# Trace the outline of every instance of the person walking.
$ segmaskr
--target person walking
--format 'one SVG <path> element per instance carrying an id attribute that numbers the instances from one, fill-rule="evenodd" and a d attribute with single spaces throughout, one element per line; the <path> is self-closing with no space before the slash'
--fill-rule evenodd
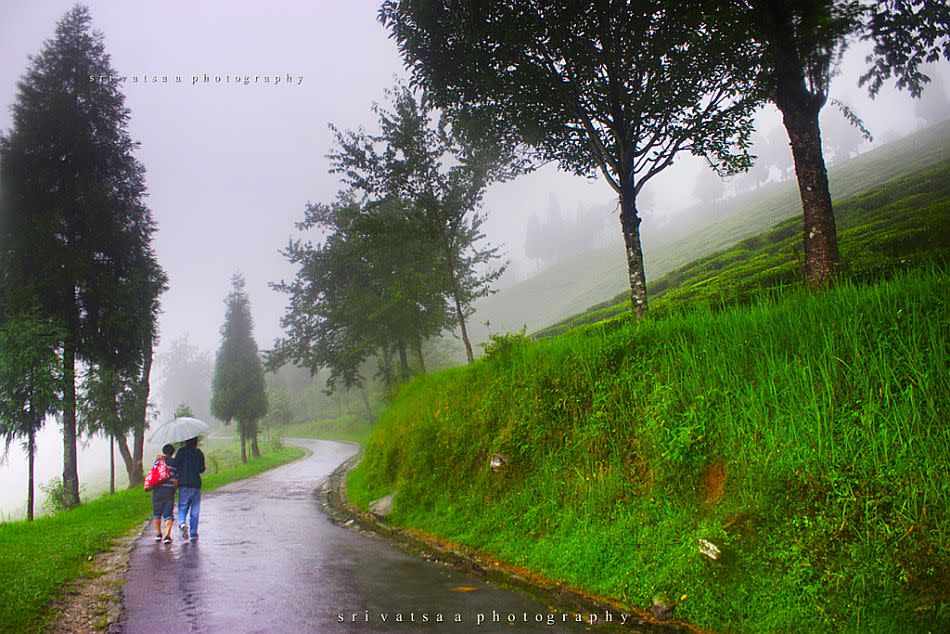
<path id="1" fill-rule="evenodd" d="M 195 542 L 198 538 L 198 531 L 202 480 L 200 474 L 205 471 L 205 458 L 203 453 L 198 447 L 198 437 L 187 439 L 184 446 L 179 449 L 174 459 L 174 463 L 178 473 L 179 490 L 178 509 L 179 526 L 183 540 Z"/>
<path id="2" fill-rule="evenodd" d="M 154 466 L 158 466 L 160 461 L 165 463 L 169 471 L 169 477 L 159 483 L 152 491 L 153 520 L 156 533 L 156 541 L 172 544 L 171 532 L 174 520 L 174 499 L 177 482 L 177 473 L 173 456 L 176 448 L 171 444 L 167 444 L 162 448 L 163 453 L 157 457 Z M 164 521 L 164 531 L 161 525 Z"/>

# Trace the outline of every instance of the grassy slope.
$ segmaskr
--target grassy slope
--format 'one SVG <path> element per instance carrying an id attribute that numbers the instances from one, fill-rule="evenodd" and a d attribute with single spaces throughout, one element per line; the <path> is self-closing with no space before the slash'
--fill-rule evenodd
<path id="1" fill-rule="evenodd" d="M 950 279 L 945 270 L 907 271 L 876 285 L 843 284 L 820 297 L 786 289 L 752 304 L 586 328 L 532 343 L 517 343 L 502 355 L 417 380 L 406 386 L 383 416 L 350 483 L 351 497 L 361 504 L 396 489 L 393 522 L 439 534 L 576 585 L 645 608 L 655 592 L 688 597 L 676 614 L 702 626 L 730 631 L 947 631 L 950 626 L 950 485 L 946 477 L 950 432 L 943 421 L 949 406 Z M 726 554 L 722 565 L 704 562 L 696 547 L 699 538 L 717 540 Z M 493 475 L 487 464 L 496 451 L 510 457 L 509 470 Z"/>
<path id="2" fill-rule="evenodd" d="M 627 279 L 622 246 L 614 245 L 563 262 L 533 278 L 481 301 L 470 328 L 475 341 L 488 338 L 483 323 L 490 320 L 492 330 L 497 332 L 514 331 L 527 324 L 529 331 L 544 327 L 626 291 Z M 652 228 L 647 220 L 642 227 L 646 271 L 649 282 L 656 280 L 695 259 L 725 248 L 768 229 L 783 220 L 801 213 L 798 189 L 793 181 L 768 186 L 750 194 L 745 194 L 720 205 L 711 206 L 707 213 L 700 209 L 691 210 L 685 214 L 697 218 L 710 217 L 708 222 L 688 222 L 689 234 L 676 233 L 675 227 Z M 950 121 L 920 132 L 831 167 L 829 173 L 831 190 L 835 201 L 849 198 L 877 184 L 922 170 L 950 159 Z"/>
<path id="3" fill-rule="evenodd" d="M 950 341 L 948 257 L 950 247 L 950 161 L 944 161 L 838 204 L 847 283 L 821 297 L 810 296 L 791 283 L 762 293 L 759 285 L 796 280 L 793 250 L 799 235 L 793 221 L 683 268 L 659 282 L 654 314 L 642 322 L 612 319 L 533 343 L 514 338 L 502 353 L 470 366 L 419 379 L 402 389 L 368 444 L 366 461 L 351 475 L 350 492 L 360 505 L 397 489 L 395 521 L 442 535 L 591 590 L 646 607 L 654 592 L 689 596 L 676 613 L 699 624 L 732 631 L 939 630 L 950 626 L 949 485 L 945 476 L 950 437 L 941 417 L 950 405 Z M 697 554 L 698 538 L 717 539 L 727 553 L 725 565 L 710 565 Z M 494 476 L 486 465 L 496 451 L 511 457 L 509 473 Z"/>
<path id="4" fill-rule="evenodd" d="M 363 416 L 345 415 L 337 418 L 319 419 L 307 422 L 290 425 L 279 430 L 283 438 L 314 438 L 328 440 L 337 440 L 364 443 L 369 439 L 374 423 L 367 421 Z"/>
<path id="5" fill-rule="evenodd" d="M 65 585 L 86 571 L 87 561 L 99 552 L 108 549 L 114 540 L 140 525 L 151 513 L 150 494 L 137 489 L 117 492 L 115 496 L 104 496 L 70 511 L 41 518 L 32 523 L 22 521 L 0 524 L 0 632 L 23 632 L 40 631 L 52 616 L 50 605 L 63 591 Z M 304 451 L 295 447 L 273 449 L 264 444 L 261 458 L 241 466 L 236 442 L 231 449 L 206 451 L 208 472 L 203 482 L 203 489 L 210 490 L 236 480 L 248 477 L 300 457 Z"/>
<path id="6" fill-rule="evenodd" d="M 868 279 L 898 268 L 913 268 L 925 263 L 943 263 L 948 261 L 950 240 L 950 158 L 917 172 L 893 179 L 835 204 L 835 211 L 845 275 L 854 279 Z M 749 298 L 761 288 L 779 284 L 794 285 L 800 281 L 800 218 L 793 218 L 781 222 L 768 231 L 741 241 L 730 248 L 702 257 L 671 272 L 650 285 L 651 309 L 661 313 L 702 303 L 734 302 Z M 571 328 L 629 312 L 627 293 L 622 294 L 538 332 L 538 336 L 549 336 Z"/>

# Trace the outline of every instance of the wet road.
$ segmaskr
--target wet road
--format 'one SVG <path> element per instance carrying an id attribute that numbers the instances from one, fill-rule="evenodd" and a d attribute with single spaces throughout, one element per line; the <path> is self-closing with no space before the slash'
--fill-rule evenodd
<path id="1" fill-rule="evenodd" d="M 202 495 L 199 543 L 155 544 L 151 527 L 144 532 L 133 551 L 124 591 L 127 633 L 210 632 L 388 632 L 421 631 L 536 632 L 585 631 L 580 625 L 564 622 L 546 606 L 520 593 L 502 590 L 483 581 L 402 553 L 382 540 L 361 535 L 333 525 L 321 509 L 314 492 L 327 476 L 356 451 L 354 446 L 326 441 L 304 440 L 294 442 L 313 451 L 311 457 Z M 515 624 L 506 623 L 514 615 Z"/>

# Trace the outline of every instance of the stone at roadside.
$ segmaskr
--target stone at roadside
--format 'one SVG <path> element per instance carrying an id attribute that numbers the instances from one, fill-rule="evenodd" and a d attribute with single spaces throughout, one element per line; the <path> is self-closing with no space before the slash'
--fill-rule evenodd
<path id="1" fill-rule="evenodd" d="M 726 544 L 721 539 L 699 539 L 695 541 L 699 547 L 699 554 L 707 561 L 722 566 L 727 566 L 732 563 L 735 558 L 735 553 L 731 548 L 727 548 Z"/>
<path id="2" fill-rule="evenodd" d="M 369 506 L 369 511 L 374 515 L 381 518 L 384 518 L 389 515 L 392 509 L 393 501 L 395 493 L 390 493 L 389 495 L 371 502 Z"/>
<path id="3" fill-rule="evenodd" d="M 649 611 L 655 617 L 660 620 L 665 620 L 671 618 L 677 604 L 669 598 L 669 596 L 664 593 L 658 593 L 652 597 L 652 604 Z"/>
<path id="4" fill-rule="evenodd" d="M 508 464 L 509 460 L 504 454 L 497 453 L 492 456 L 490 463 L 490 467 L 493 472 L 498 472 L 503 470 Z"/>

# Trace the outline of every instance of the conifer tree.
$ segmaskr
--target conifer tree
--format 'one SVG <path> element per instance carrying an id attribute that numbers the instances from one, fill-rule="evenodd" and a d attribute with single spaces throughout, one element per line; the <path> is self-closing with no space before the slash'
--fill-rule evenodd
<path id="1" fill-rule="evenodd" d="M 18 297 L 36 298 L 40 320 L 54 324 L 63 337 L 59 343 L 63 391 L 61 404 L 64 450 L 64 505 L 68 508 L 79 503 L 77 459 L 77 367 L 105 364 L 110 370 L 138 371 L 140 420 L 135 431 L 137 453 L 144 434 L 144 408 L 159 295 L 165 289 L 165 277 L 150 247 L 155 225 L 145 204 L 144 168 L 132 154 L 136 146 L 127 132 L 129 112 L 115 82 L 101 79 L 114 75 L 101 33 L 92 31 L 88 9 L 78 4 L 65 15 L 39 55 L 32 57 L 12 108 L 13 128 L 0 139 L 0 178 L 5 198 L 0 225 L 0 254 L 5 278 L 3 292 L 14 299 L 10 312 L 16 312 Z"/>
<path id="2" fill-rule="evenodd" d="M 36 307 L 28 307 L 12 314 L 0 308 L 0 398 L 0 435 L 4 439 L 7 451 L 13 441 L 23 438 L 28 460 L 28 483 L 26 517 L 31 521 L 34 516 L 34 461 L 36 450 L 35 435 L 43 426 L 46 416 L 58 410 L 62 393 L 61 373 L 62 369 L 61 348 L 62 334 L 55 323 L 42 317 Z"/>
<path id="3" fill-rule="evenodd" d="M 267 400 L 263 370 L 258 348 L 252 334 L 253 326 L 249 300 L 245 290 L 245 280 L 239 273 L 232 276 L 232 290 L 225 300 L 226 308 L 225 320 L 221 330 L 222 339 L 216 358 L 212 389 L 211 412 L 226 423 L 237 420 L 241 437 L 242 462 L 247 463 L 246 442 L 250 439 L 253 457 L 260 457 L 257 441 L 257 423 L 267 412 Z"/>

